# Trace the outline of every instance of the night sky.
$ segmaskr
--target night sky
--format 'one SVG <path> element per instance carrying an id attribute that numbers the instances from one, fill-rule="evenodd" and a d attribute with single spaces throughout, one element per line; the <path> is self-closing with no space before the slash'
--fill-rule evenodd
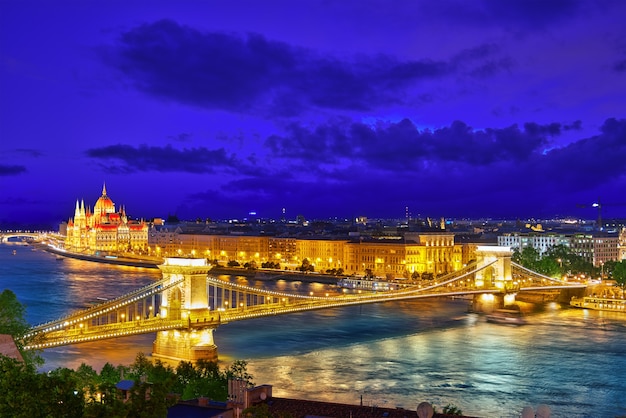
<path id="1" fill-rule="evenodd" d="M 547 217 L 555 215 L 594 218 L 597 212 L 590 205 L 601 198 L 604 217 L 626 217 L 626 1 L 601 0 L 273 1 L 56 1 L 0 0 L 0 228 L 19 223 L 58 223 L 72 216 L 77 198 L 93 207 L 105 182 L 109 196 L 132 217 L 243 218 L 253 211 L 261 218 L 280 218 L 284 208 L 287 219 L 341 217 L 404 218 L 406 206 L 413 217 Z"/>

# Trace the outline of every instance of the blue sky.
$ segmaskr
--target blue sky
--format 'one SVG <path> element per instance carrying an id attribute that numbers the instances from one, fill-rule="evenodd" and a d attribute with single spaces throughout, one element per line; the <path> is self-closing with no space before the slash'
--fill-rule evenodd
<path id="1" fill-rule="evenodd" d="M 0 226 L 34 222 L 54 225 L 72 216 L 77 198 L 93 206 L 105 181 L 110 197 L 133 217 L 240 218 L 255 210 L 260 217 L 279 218 L 284 208 L 288 217 L 403 217 L 407 206 L 413 216 L 452 217 L 540 217 L 557 215 L 595 218 L 591 204 L 601 198 L 604 217 L 626 216 L 626 2 L 565 0 L 385 1 L 282 1 L 182 2 L 61 1 L 57 2 L 0 0 Z"/>

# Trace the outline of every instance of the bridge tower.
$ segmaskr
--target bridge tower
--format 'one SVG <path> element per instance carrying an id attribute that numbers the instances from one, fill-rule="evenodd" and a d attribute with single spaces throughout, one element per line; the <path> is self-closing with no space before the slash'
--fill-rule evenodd
<path id="1" fill-rule="evenodd" d="M 481 287 L 487 289 L 498 289 L 505 292 L 514 288 L 514 284 L 512 279 L 511 262 L 512 251 L 510 247 L 496 246 L 478 246 L 475 253 L 476 254 L 477 268 L 481 270 L 476 272 L 475 281 L 477 287 Z M 490 312 L 497 308 L 501 308 L 506 304 L 511 304 L 514 300 L 514 294 L 495 294 L 475 295 L 473 303 L 473 309 L 477 311 Z"/>
<path id="2" fill-rule="evenodd" d="M 512 252 L 510 247 L 496 246 L 477 246 L 476 253 L 477 268 L 481 270 L 476 273 L 476 283 L 478 287 L 483 286 L 489 288 L 495 287 L 504 290 L 510 288 L 512 284 L 511 261 Z"/>
<path id="3" fill-rule="evenodd" d="M 208 303 L 207 280 L 207 275 L 211 267 L 204 259 L 166 258 L 164 264 L 159 266 L 166 284 L 180 283 L 163 291 L 159 315 L 164 319 L 169 319 L 173 321 L 187 320 L 187 328 L 157 332 L 156 338 L 153 344 L 153 356 L 194 362 L 200 359 L 217 360 L 217 348 L 214 343 L 213 332 L 217 325 L 211 320 L 207 322 L 211 314 Z"/>

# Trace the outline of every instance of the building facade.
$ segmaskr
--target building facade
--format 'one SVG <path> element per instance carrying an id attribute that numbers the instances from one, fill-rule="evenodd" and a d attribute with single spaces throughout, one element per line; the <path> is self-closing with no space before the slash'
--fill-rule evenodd
<path id="1" fill-rule="evenodd" d="M 317 273 L 340 269 L 346 274 L 364 274 L 368 272 L 380 277 L 405 277 L 415 273 L 431 273 L 436 276 L 461 269 L 466 261 L 463 256 L 462 245 L 454 243 L 454 234 L 445 232 L 407 234 L 403 237 L 335 239 L 327 238 L 304 238 L 247 235 L 243 234 L 215 235 L 207 229 L 190 232 L 175 226 L 157 227 L 153 226 L 149 233 L 149 253 L 163 257 L 172 256 L 183 256 L 202 257 L 225 265 L 230 261 L 236 261 L 242 265 L 246 263 L 254 262 L 259 266 L 267 261 L 277 263 L 283 268 L 294 269 L 302 265 L 305 258 Z"/>
<path id="2" fill-rule="evenodd" d="M 550 247 L 561 245 L 567 247 L 575 254 L 581 257 L 586 261 L 592 263 L 594 266 L 599 267 L 608 261 L 620 260 L 620 241 L 617 235 L 605 233 L 589 233 L 555 234 L 551 233 L 543 234 L 531 233 L 527 234 L 521 233 L 512 233 L 510 234 L 504 234 L 498 237 L 498 245 L 511 247 L 513 249 L 522 249 L 528 247 L 534 248 L 542 255 L 547 252 Z"/>
<path id="3" fill-rule="evenodd" d="M 65 243 L 65 248 L 70 251 L 91 254 L 100 252 L 109 253 L 125 253 L 134 252 L 142 254 L 148 251 L 148 225 L 142 221 L 131 221 L 127 216 L 124 208 L 116 211 L 114 202 L 108 197 L 105 184 L 102 190 L 102 194 L 95 204 L 92 210 L 84 205 L 84 201 L 76 202 L 74 217 L 68 221 Z"/>

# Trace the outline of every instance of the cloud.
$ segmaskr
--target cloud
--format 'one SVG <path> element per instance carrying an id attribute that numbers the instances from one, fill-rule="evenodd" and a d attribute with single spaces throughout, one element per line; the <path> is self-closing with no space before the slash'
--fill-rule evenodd
<path id="1" fill-rule="evenodd" d="M 577 203 L 589 200 L 588 194 L 604 185 L 626 185 L 626 119 L 608 119 L 598 135 L 581 139 L 563 147 L 555 147 L 544 153 L 545 144 L 565 132 L 581 128 L 578 121 L 568 124 L 555 123 L 541 124 L 533 122 L 501 128 L 475 129 L 460 121 L 435 130 L 420 130 L 408 119 L 393 123 L 364 124 L 345 118 L 337 118 L 314 126 L 290 125 L 283 134 L 268 137 L 266 146 L 273 164 L 264 169 L 243 168 L 220 185 L 208 190 L 189 195 L 181 207 L 181 215 L 197 206 L 211 208 L 210 217 L 229 217 L 244 216 L 250 210 L 257 210 L 260 216 L 277 218 L 284 206 L 290 215 L 315 213 L 319 217 L 368 215 L 374 217 L 379 214 L 403 216 L 405 205 L 416 215 L 475 216 L 523 216 L 527 213 L 553 215 L 555 211 L 574 211 Z"/>
<path id="2" fill-rule="evenodd" d="M 265 144 L 276 157 L 317 161 L 321 163 L 335 163 L 344 159 L 372 168 L 414 170 L 419 169 L 430 163 L 446 162 L 463 163 L 471 166 L 486 165 L 501 161 L 520 162 L 529 159 L 532 154 L 541 152 L 551 137 L 560 135 L 562 128 L 561 124 L 540 125 L 535 123 L 527 123 L 522 130 L 516 125 L 499 129 L 492 128 L 481 130 L 474 129 L 459 120 L 449 126 L 433 130 L 420 130 L 408 118 L 396 123 L 386 123 L 380 122 L 374 126 L 342 119 L 336 119 L 311 128 L 298 123 L 293 123 L 288 126 L 284 135 L 273 135 L 268 137 Z"/>
<path id="3" fill-rule="evenodd" d="M 153 23 L 141 25 L 122 34 L 118 43 L 102 54 L 106 63 L 120 71 L 134 87 L 152 96 L 209 109 L 221 109 L 233 112 L 261 114 L 268 116 L 295 116 L 312 109 L 365 111 L 391 104 L 409 103 L 418 99 L 423 92 L 416 93 L 414 98 L 409 97 L 411 88 L 431 80 L 439 80 L 457 73 L 483 77 L 508 69 L 513 65 L 511 59 L 502 55 L 496 44 L 485 44 L 459 52 L 448 61 L 427 59 L 402 60 L 383 54 L 353 57 L 333 56 L 271 40 L 257 34 L 240 35 L 212 32 L 205 32 L 168 20 L 161 20 Z"/>
<path id="4" fill-rule="evenodd" d="M 105 170 L 116 173 L 147 172 L 151 171 L 162 172 L 176 172 L 200 174 L 205 173 L 214 173 L 218 168 L 222 169 L 232 167 L 237 165 L 236 159 L 222 148 L 210 150 L 203 147 L 178 150 L 169 145 L 161 147 L 142 145 L 136 147 L 129 145 L 118 144 L 97 148 L 93 148 L 86 151 L 86 156 L 103 161 L 101 165 Z M 114 161 L 118 164 L 108 165 L 108 161 Z"/>
<path id="5" fill-rule="evenodd" d="M 0 176 L 14 176 L 27 172 L 27 170 L 25 166 L 19 165 L 12 165 L 0 164 Z"/>
<path id="6" fill-rule="evenodd" d="M 584 189 L 614 181 L 626 180 L 626 119 L 618 119 L 612 118 L 606 120 L 602 127 L 599 135 L 579 140 L 565 147 L 551 150 L 544 158 L 537 162 L 535 167 L 543 176 L 543 181 L 550 183 L 557 183 L 568 190 Z"/>

